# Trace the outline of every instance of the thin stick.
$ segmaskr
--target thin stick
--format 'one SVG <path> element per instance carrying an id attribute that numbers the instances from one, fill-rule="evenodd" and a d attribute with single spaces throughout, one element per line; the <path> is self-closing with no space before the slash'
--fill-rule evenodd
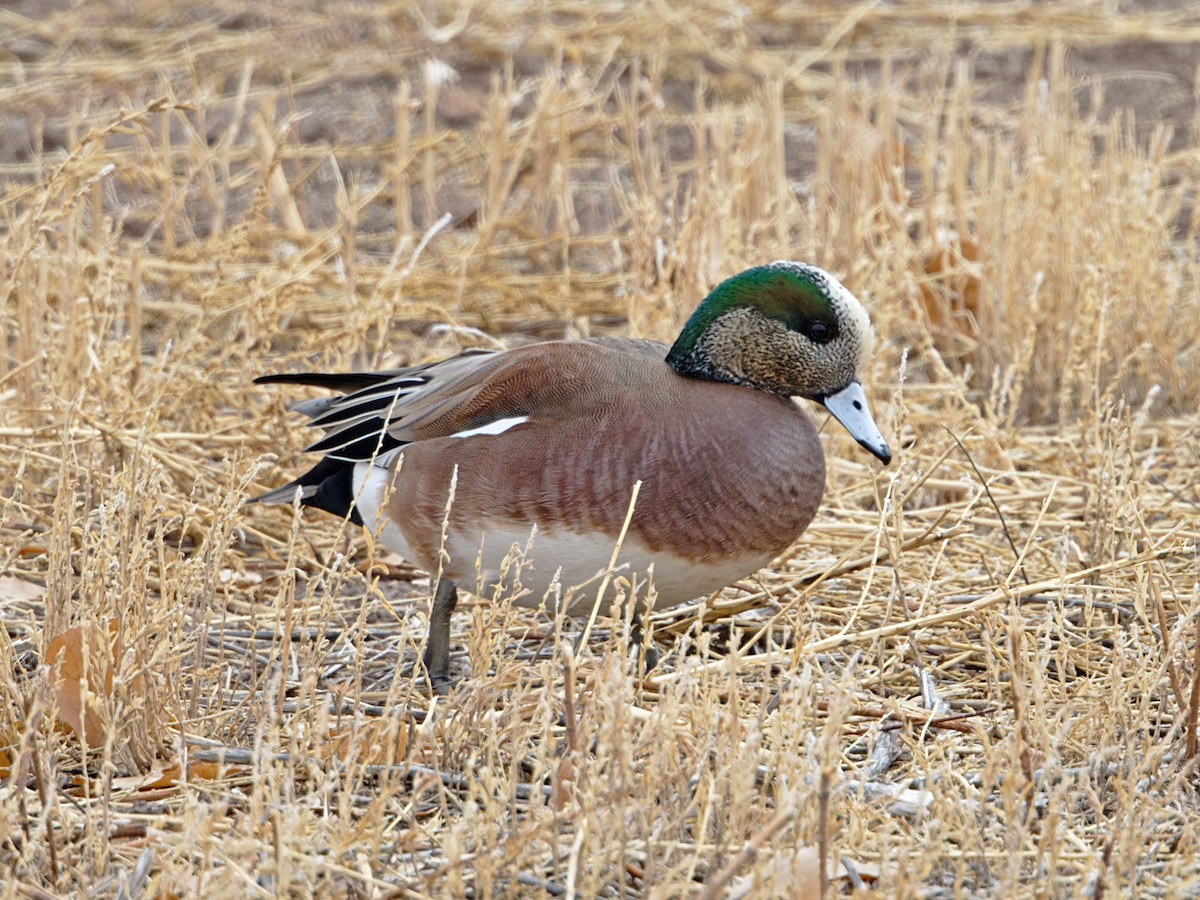
<path id="1" fill-rule="evenodd" d="M 832 776 L 829 759 L 823 759 L 820 769 L 818 796 L 818 829 L 819 893 L 821 900 L 828 898 L 829 888 L 828 862 L 830 835 L 830 801 L 832 786 Z"/>
<path id="2" fill-rule="evenodd" d="M 808 656 L 878 639 L 906 634 L 924 628 L 960 619 L 1002 603 L 1059 588 L 1065 585 L 1083 582 L 1102 574 L 1109 574 L 1172 556 L 1176 551 L 1169 548 L 1163 548 L 1081 570 L 1059 579 L 1052 579 L 1016 588 L 1000 585 L 977 600 L 955 609 L 857 632 L 839 635 L 809 643 L 799 650 L 799 654 Z M 743 658 L 744 665 L 768 666 L 778 663 L 779 653 L 763 653 Z M 725 665 L 724 660 L 716 660 L 687 668 L 686 673 L 689 678 L 698 677 L 699 673 L 718 669 Z M 647 680 L 653 684 L 663 684 L 677 680 L 684 675 L 684 670 L 654 676 Z"/>
<path id="3" fill-rule="evenodd" d="M 987 482 L 975 463 L 970 453 L 951 429 L 943 424 L 944 428 L 961 450 L 980 482 L 999 518 L 1003 532 L 1014 554 L 1021 575 L 1026 584 L 1030 583 L 1022 562 L 1022 555 L 1018 550 L 1012 537 L 1003 514 Z"/>
<path id="4" fill-rule="evenodd" d="M 605 572 L 585 628 L 575 645 L 577 649 L 586 645 L 600 609 L 606 589 L 612 578 L 623 543 L 630 525 L 639 493 L 643 482 L 639 480 L 634 483 L 625 518 L 613 550 L 608 567 Z"/>
<path id="5" fill-rule="evenodd" d="M 703 889 L 697 896 L 697 900 L 712 900 L 721 895 L 724 887 L 743 866 L 754 861 L 760 851 L 774 835 L 790 823 L 795 815 L 795 810 L 789 806 L 781 810 L 756 834 L 744 846 L 726 865 L 707 881 Z"/>
<path id="6" fill-rule="evenodd" d="M 776 587 L 734 600 L 717 600 L 689 607 L 676 607 L 658 614 L 662 617 L 678 620 L 671 624 L 657 627 L 656 631 L 679 633 L 695 627 L 694 617 L 702 611 L 704 624 L 720 621 L 764 605 L 763 601 L 780 597 L 800 587 L 816 587 L 828 580 L 841 577 L 879 563 L 891 561 L 894 556 L 890 548 L 880 547 L 877 553 L 851 559 L 850 554 L 864 543 L 866 538 L 846 552 L 833 567 L 807 572 Z M 923 533 L 902 543 L 899 549 L 904 552 L 947 540 L 969 533 L 969 529 L 956 527 L 941 532 L 933 533 L 943 516 Z"/>
<path id="7" fill-rule="evenodd" d="M 42 802 L 42 819 L 45 830 L 49 857 L 51 881 L 51 886 L 57 889 L 59 876 L 59 868 L 57 856 L 57 844 L 51 819 L 52 803 L 52 796 L 43 773 L 40 756 L 38 752 L 35 739 L 31 744 L 31 759 L 38 791 Z"/>
<path id="8" fill-rule="evenodd" d="M 1186 758 L 1195 759 L 1200 742 L 1200 733 L 1198 733 L 1198 720 L 1200 720 L 1200 615 L 1195 621 L 1194 649 L 1191 692 L 1187 721 L 1188 733 L 1186 748 Z"/>

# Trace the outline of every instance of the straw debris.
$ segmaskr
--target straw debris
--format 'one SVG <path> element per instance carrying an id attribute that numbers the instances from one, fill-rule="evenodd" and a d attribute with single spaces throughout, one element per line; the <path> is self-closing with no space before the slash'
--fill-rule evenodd
<path id="1" fill-rule="evenodd" d="M 1200 890 L 1197 760 L 1200 747 L 1200 373 L 1196 119 L 1200 19 L 1189 4 L 985 3 L 630 4 L 72 4 L 23 0 L 1 10 L 4 128 L 0 130 L 0 891 L 6 896 L 320 893 L 342 896 L 782 896 L 802 885 L 823 896 L 1184 896 Z M 663 666 L 642 678 L 620 613 L 578 623 L 466 598 L 455 617 L 455 670 L 466 679 L 450 698 L 431 697 L 416 671 L 431 589 L 427 577 L 327 516 L 242 505 L 298 468 L 305 436 L 279 390 L 249 387 L 265 371 L 410 363 L 487 343 L 606 333 L 670 339 L 709 286 L 746 266 L 787 256 L 836 271 L 871 310 L 880 339 L 867 389 L 899 464 L 881 471 L 835 428 L 823 428 L 831 468 L 825 508 L 802 540 L 770 568 L 708 600 L 649 618 Z"/>

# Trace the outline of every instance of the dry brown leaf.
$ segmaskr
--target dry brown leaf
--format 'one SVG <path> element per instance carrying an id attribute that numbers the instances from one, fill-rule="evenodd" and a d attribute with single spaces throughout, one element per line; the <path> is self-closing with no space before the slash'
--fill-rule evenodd
<path id="1" fill-rule="evenodd" d="M 817 849 L 813 847 L 802 847 L 790 852 L 784 850 L 772 855 L 768 864 L 747 875 L 734 879 L 730 886 L 729 900 L 740 900 L 747 897 L 762 898 L 815 898 L 821 896 L 820 861 Z"/>
<path id="2" fill-rule="evenodd" d="M 78 626 L 67 630 L 51 638 L 46 653 L 49 669 L 47 680 L 54 696 L 58 722 L 66 726 L 81 740 L 86 739 L 89 746 L 97 746 L 104 729 L 104 721 L 100 713 L 102 703 L 112 696 L 114 665 L 119 653 L 119 618 L 107 622 L 108 648 L 102 645 L 100 636 L 96 631 Z M 85 705 L 84 681 L 90 701 Z M 85 675 L 85 645 L 87 652 L 87 670 Z"/>
<path id="3" fill-rule="evenodd" d="M 361 573 L 368 576 L 378 576 L 385 579 L 410 578 L 414 571 L 412 565 L 404 560 L 400 555 L 390 551 L 381 551 L 372 557 L 368 556 L 355 563 L 355 568 Z"/>
<path id="4" fill-rule="evenodd" d="M 549 802 L 552 809 L 561 813 L 574 794 L 577 776 L 574 764 L 569 756 L 564 756 L 555 771 L 552 781 L 552 788 Z"/>
<path id="5" fill-rule="evenodd" d="M 146 801 L 173 796 L 184 782 L 181 766 L 177 758 L 165 759 L 157 758 L 151 762 L 147 771 L 140 774 L 114 777 L 111 782 L 112 789 L 119 793 L 138 793 L 138 799 Z M 187 782 L 192 783 L 216 781 L 226 777 L 243 774 L 249 771 L 249 767 L 228 765 L 204 761 L 193 761 L 188 764 Z M 69 779 L 74 788 L 81 790 L 91 783 L 93 792 L 97 790 L 97 780 L 84 775 L 76 775 Z"/>
<path id="6" fill-rule="evenodd" d="M 149 771 L 142 774 L 112 778 L 112 789 L 119 791 L 148 791 L 168 789 L 181 785 L 183 769 L 178 757 L 167 760 L 155 760 Z M 205 781 L 215 781 L 241 767 L 223 766 L 217 763 L 202 761 L 189 761 L 186 780 L 190 782 Z"/>
<path id="7" fill-rule="evenodd" d="M 113 777 L 112 782 L 112 788 L 116 791 L 128 791 L 149 790 L 174 786 L 177 782 L 182 769 L 177 759 L 165 760 L 155 760 L 148 772 L 129 776 Z"/>
<path id="8" fill-rule="evenodd" d="M 728 897 L 732 899 L 750 897 L 807 898 L 820 896 L 820 862 L 817 848 L 809 846 L 789 851 L 784 850 L 774 854 L 769 863 L 754 872 L 733 880 Z M 880 876 L 880 867 L 872 863 L 851 862 L 856 876 L 866 882 L 876 882 Z M 831 862 L 832 878 L 835 882 L 849 879 L 850 875 L 844 863 Z"/>
<path id="9" fill-rule="evenodd" d="M 332 731 L 318 751 L 323 759 L 335 759 L 346 764 L 377 765 L 391 765 L 404 759 L 408 748 L 409 733 L 407 724 L 384 718 L 370 718 Z"/>
<path id="10" fill-rule="evenodd" d="M 942 354 L 953 359 L 967 355 L 979 336 L 978 324 L 980 311 L 981 278 L 973 269 L 982 258 L 982 251 L 977 243 L 968 238 L 960 238 L 940 245 L 924 259 L 924 268 L 927 278 L 920 286 L 919 301 L 931 327 L 935 342 Z"/>
<path id="11" fill-rule="evenodd" d="M 236 774 L 247 771 L 248 767 L 234 766 L 208 761 L 194 761 L 189 761 L 188 770 L 188 781 L 216 781 L 231 774 Z"/>
<path id="12" fill-rule="evenodd" d="M 27 602 L 39 600 L 46 592 L 46 586 L 12 576 L 0 576 L 0 602 Z"/>

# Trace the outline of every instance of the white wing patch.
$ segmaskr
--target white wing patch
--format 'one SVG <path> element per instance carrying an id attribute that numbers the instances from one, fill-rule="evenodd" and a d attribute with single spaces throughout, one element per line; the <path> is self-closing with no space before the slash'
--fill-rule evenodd
<path id="1" fill-rule="evenodd" d="M 529 420 L 529 416 L 517 416 L 498 419 L 478 427 L 455 433 L 447 436 L 451 438 L 466 438 L 481 435 L 498 435 Z"/>

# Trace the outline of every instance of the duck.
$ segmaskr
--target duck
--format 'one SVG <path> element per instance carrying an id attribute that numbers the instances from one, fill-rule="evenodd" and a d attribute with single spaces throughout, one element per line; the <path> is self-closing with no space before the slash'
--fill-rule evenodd
<path id="1" fill-rule="evenodd" d="M 862 381 L 873 350 L 874 331 L 863 305 L 837 278 L 815 265 L 784 259 L 747 269 L 719 283 L 696 307 L 671 347 L 653 340 L 617 337 L 553 340 L 500 350 L 469 350 L 436 362 L 382 371 L 276 373 L 255 378 L 255 383 L 315 386 L 337 393 L 295 405 L 323 435 L 306 450 L 322 456 L 307 472 L 253 501 L 316 508 L 369 529 L 376 542 L 437 577 L 422 660 L 430 683 L 443 694 L 449 682 L 450 622 L 461 586 L 478 597 L 503 597 L 519 605 L 584 616 L 596 608 L 598 574 L 620 572 L 640 612 L 679 605 L 714 593 L 766 566 L 794 544 L 818 512 L 825 485 L 825 459 L 817 430 L 796 397 L 824 406 L 863 448 L 887 466 L 893 454 L 870 413 Z"/>

